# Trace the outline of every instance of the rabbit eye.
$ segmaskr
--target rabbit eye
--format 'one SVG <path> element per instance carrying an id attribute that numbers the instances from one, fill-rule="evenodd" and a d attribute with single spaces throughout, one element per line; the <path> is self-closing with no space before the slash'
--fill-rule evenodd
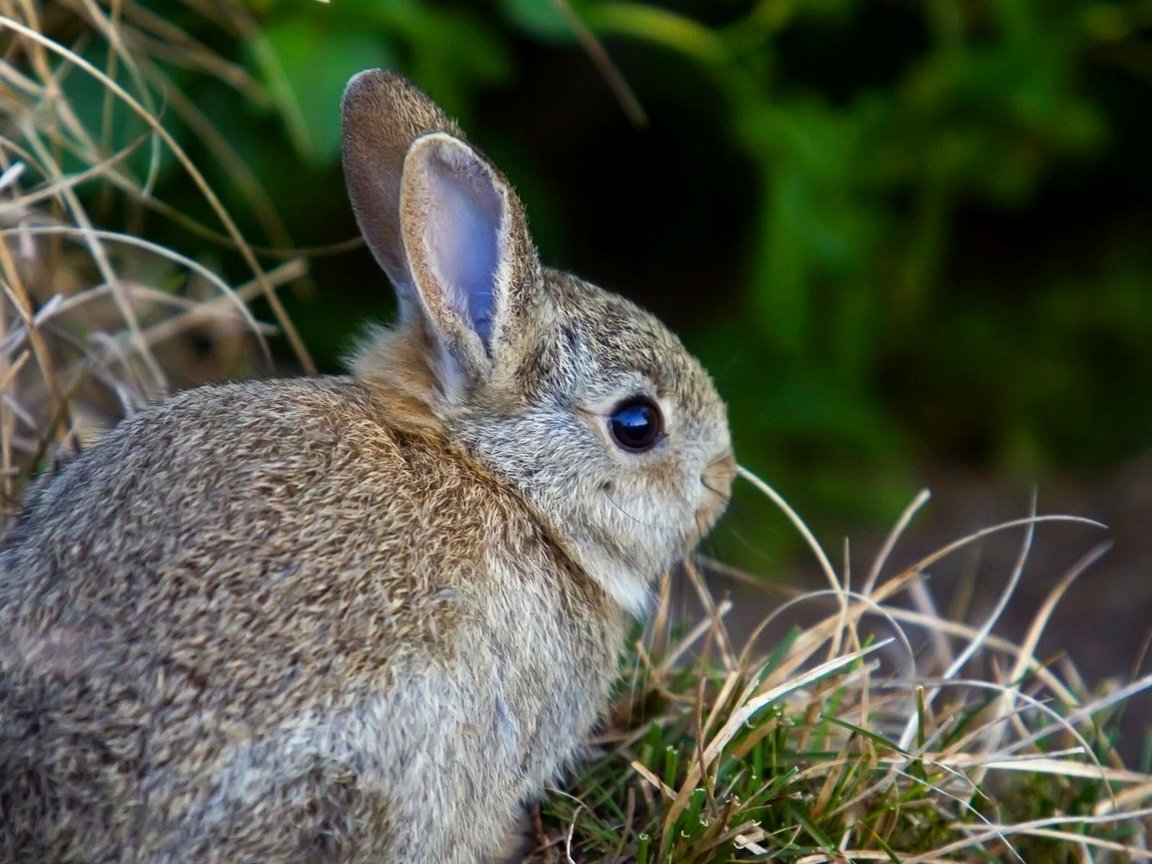
<path id="1" fill-rule="evenodd" d="M 664 437 L 662 416 L 658 407 L 654 402 L 646 397 L 635 397 L 619 404 L 609 416 L 608 423 L 613 439 L 622 449 L 632 452 L 643 452 L 649 450 Z"/>

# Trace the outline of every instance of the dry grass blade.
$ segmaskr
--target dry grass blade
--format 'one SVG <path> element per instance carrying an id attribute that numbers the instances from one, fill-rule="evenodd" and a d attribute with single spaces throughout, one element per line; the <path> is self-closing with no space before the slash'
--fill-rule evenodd
<path id="1" fill-rule="evenodd" d="M 288 239 L 245 165 L 160 69 L 158 59 L 196 75 L 220 73 L 236 89 L 259 99 L 261 89 L 242 69 L 228 64 L 184 31 L 137 3 L 64 0 L 46 8 L 31 0 L 0 0 L 0 36 L 6 51 L 0 62 L 0 365 L 0 457 L 8 513 L 13 512 L 29 473 L 69 459 L 103 428 L 170 388 L 245 375 L 271 363 L 265 339 L 271 328 L 255 319 L 246 304 L 264 296 L 306 370 L 311 364 L 275 293 L 279 286 L 307 275 L 303 261 L 295 257 L 268 273 L 184 144 L 196 136 L 244 195 L 277 244 L 286 245 Z M 207 230 L 186 217 L 186 202 L 165 201 L 156 190 L 161 158 L 166 155 L 191 179 L 224 231 L 209 240 L 235 249 L 251 271 L 251 282 L 235 291 L 201 255 Z M 190 230 L 188 253 L 153 241 L 143 229 L 150 214 Z M 176 138 L 164 105 L 174 106 L 185 124 Z M 212 19 L 228 33 L 240 19 L 226 15 Z M 214 15 L 240 4 L 238 0 L 221 0 Z M 125 144 L 119 126 L 137 136 Z"/>
<path id="2" fill-rule="evenodd" d="M 593 31 L 586 25 L 567 0 L 551 0 L 552 4 L 563 17 L 579 42 L 611 89 L 625 114 L 634 126 L 641 128 L 648 126 L 648 118 L 636 94 Z"/>
<path id="3" fill-rule="evenodd" d="M 11 30 L 96 79 L 104 89 L 130 109 L 168 149 L 192 179 L 217 217 L 256 278 L 265 288 L 265 296 L 277 319 L 305 370 L 311 373 L 316 371 L 308 352 L 271 287 L 264 284 L 262 267 L 234 220 L 200 169 L 157 116 L 116 81 L 74 51 L 9 16 L 0 16 L 0 29 L 6 28 Z"/>
<path id="4" fill-rule="evenodd" d="M 835 608 L 766 655 L 757 655 L 763 624 L 742 647 L 734 646 L 719 613 L 725 607 L 703 599 L 704 618 L 689 623 L 681 639 L 638 647 L 639 665 L 626 668 L 628 709 L 611 716 L 637 725 L 602 735 L 605 753 L 574 776 L 569 788 L 583 804 L 579 827 L 571 831 L 571 810 L 554 797 L 543 809 L 542 833 L 562 838 L 574 862 L 622 856 L 637 861 L 714 862 L 763 859 L 785 862 L 1014 862 L 1143 860 L 1151 838 L 1147 807 L 1152 795 L 1152 774 L 1125 767 L 1098 725 L 1103 712 L 1132 695 L 1152 689 L 1152 675 L 1103 696 L 1085 692 L 1076 676 L 1063 676 L 1036 658 L 1038 640 L 1065 587 L 1104 551 L 1100 546 L 1076 562 L 1039 610 L 1024 640 L 1018 644 L 995 633 L 994 624 L 1009 600 L 1038 526 L 1052 521 L 1094 525 L 1089 520 L 1035 514 L 971 533 L 889 577 L 883 572 L 897 542 L 928 497 L 921 492 L 889 536 L 860 593 L 848 589 L 806 527 L 800 530 L 833 587 L 793 598 L 767 618 L 788 615 L 797 603 L 831 599 Z M 993 614 L 976 624 L 943 618 L 932 602 L 901 605 L 901 597 L 927 588 L 920 575 L 926 568 L 993 532 L 1022 529 L 1022 545 Z M 670 622 L 669 592 L 662 589 L 658 620 Z M 928 634 L 948 650 L 922 652 Z M 886 640 L 875 640 L 869 622 L 883 622 Z M 971 673 L 982 667 L 1007 671 L 984 678 Z M 801 526 L 798 515 L 784 504 L 785 515 Z M 636 705 L 654 706 L 656 711 L 636 712 Z"/>

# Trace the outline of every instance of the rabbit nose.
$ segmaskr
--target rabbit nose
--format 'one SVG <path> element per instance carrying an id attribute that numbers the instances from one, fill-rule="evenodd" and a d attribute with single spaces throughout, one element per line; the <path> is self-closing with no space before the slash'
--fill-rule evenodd
<path id="1" fill-rule="evenodd" d="M 737 465 L 733 451 L 729 449 L 711 461 L 703 472 L 702 481 L 705 487 L 726 499 L 729 495 L 732 483 L 736 473 Z"/>
<path id="2" fill-rule="evenodd" d="M 698 528 L 703 534 L 713 525 L 726 508 L 729 500 L 731 487 L 737 467 L 733 452 L 730 449 L 711 461 L 705 469 L 701 477 L 703 489 L 703 498 L 696 515 Z"/>

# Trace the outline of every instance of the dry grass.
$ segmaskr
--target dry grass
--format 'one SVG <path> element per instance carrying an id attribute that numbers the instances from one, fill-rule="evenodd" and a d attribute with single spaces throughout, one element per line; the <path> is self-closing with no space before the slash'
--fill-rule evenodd
<path id="1" fill-rule="evenodd" d="M 306 272 L 302 258 L 289 259 L 268 271 L 185 147 L 193 140 L 216 160 L 274 245 L 286 242 L 283 230 L 246 166 L 224 137 L 169 79 L 172 70 L 215 76 L 257 102 L 265 98 L 257 81 L 170 22 L 131 2 L 0 0 L 0 361 L 0 485 L 10 512 L 31 472 L 66 460 L 105 426 L 170 388 L 243 375 L 269 356 L 263 338 L 274 329 L 286 334 L 305 370 L 312 365 L 276 295 L 276 289 Z M 214 221 L 204 225 L 186 216 L 187 207 L 156 195 L 156 178 L 166 160 L 186 174 Z M 185 11 L 209 18 L 211 25 L 234 35 L 255 27 L 241 2 L 211 3 L 185 0 Z M 249 270 L 248 282 L 235 290 L 200 255 L 207 248 L 237 256 Z M 143 239 L 164 226 L 186 238 L 188 252 Z M 245 304 L 263 296 L 276 320 L 276 328 L 257 324 Z M 180 140 L 169 130 L 177 123 L 185 132 Z M 124 129 L 139 131 L 124 144 Z"/>
<path id="2" fill-rule="evenodd" d="M 765 860 L 815 864 L 819 862 L 1119 862 L 1151 860 L 1152 774 L 1124 767 L 1108 732 L 1110 721 L 1125 699 L 1152 686 L 1152 675 L 1110 692 L 1092 693 L 1069 665 L 1059 672 L 1035 653 L 1051 612 L 1069 586 L 1107 547 L 1095 548 L 1057 581 L 1019 645 L 994 635 L 995 623 L 1013 596 L 1038 523 L 1084 519 L 1033 515 L 966 536 L 905 569 L 887 574 L 889 555 L 928 496 L 923 494 L 906 510 L 859 588 L 838 572 L 798 516 L 762 481 L 744 471 L 743 478 L 782 507 L 811 547 L 830 584 L 825 591 L 799 596 L 775 609 L 760 629 L 813 599 L 831 600 L 835 612 L 760 654 L 755 633 L 743 648 L 734 646 L 723 621 L 730 605 L 714 601 L 695 566 L 686 573 L 706 612 L 702 620 L 679 629 L 670 625 L 671 592 L 665 580 L 654 620 L 625 667 L 621 693 L 592 759 L 563 791 L 555 791 L 537 813 L 535 862 L 606 861 L 711 862 Z M 1010 530 L 1023 534 L 1020 554 L 993 612 L 979 624 L 950 620 L 937 611 L 923 579 L 928 569 L 990 533 Z"/>

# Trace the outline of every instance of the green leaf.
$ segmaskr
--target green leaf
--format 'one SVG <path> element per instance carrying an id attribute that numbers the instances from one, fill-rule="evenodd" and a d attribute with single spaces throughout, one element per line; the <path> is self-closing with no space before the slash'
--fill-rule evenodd
<path id="1" fill-rule="evenodd" d="M 501 0 L 500 4 L 506 17 L 516 26 L 537 38 L 558 42 L 571 42 L 574 36 L 571 24 L 562 13 L 558 3 L 547 0 Z M 585 4 L 573 2 L 571 6 L 575 15 L 583 17 L 581 7 Z"/>
<path id="2" fill-rule="evenodd" d="M 292 18 L 268 26 L 250 46 L 253 63 L 267 87 L 294 148 L 308 161 L 321 165 L 334 161 L 340 148 L 339 102 L 346 83 L 354 74 L 364 69 L 391 64 L 387 44 L 379 34 L 355 29 L 329 31 L 316 19 Z"/>

